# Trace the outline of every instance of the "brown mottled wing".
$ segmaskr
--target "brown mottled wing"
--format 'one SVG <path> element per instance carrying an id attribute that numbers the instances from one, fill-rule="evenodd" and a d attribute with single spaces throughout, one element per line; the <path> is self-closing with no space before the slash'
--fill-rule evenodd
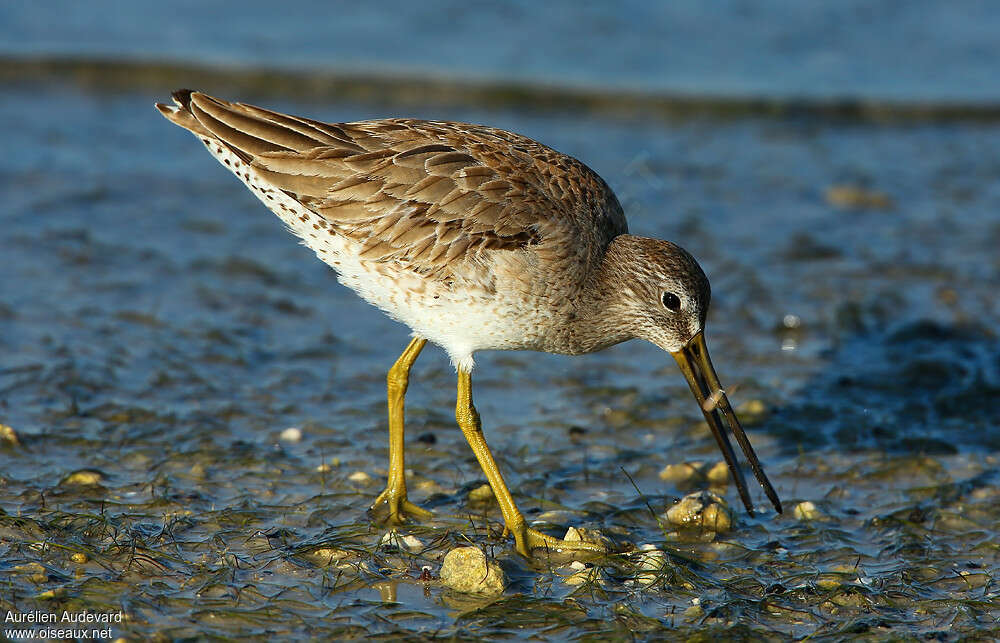
<path id="1" fill-rule="evenodd" d="M 326 219 L 336 230 L 360 243 L 367 259 L 404 261 L 424 273 L 447 273 L 448 262 L 458 255 L 473 257 L 493 249 L 514 250 L 536 245 L 536 250 L 568 255 L 574 245 L 602 250 L 613 237 L 626 231 L 626 222 L 616 198 L 603 180 L 583 164 L 527 138 L 488 127 L 445 122 L 398 119 L 329 124 L 238 103 L 230 103 L 195 92 L 176 92 L 175 99 L 186 114 L 171 119 L 184 127 L 205 129 L 252 165 L 261 176 Z M 589 236 L 586 244 L 567 243 L 567 236 Z M 177 118 L 186 118 L 194 123 L 180 123 Z"/>

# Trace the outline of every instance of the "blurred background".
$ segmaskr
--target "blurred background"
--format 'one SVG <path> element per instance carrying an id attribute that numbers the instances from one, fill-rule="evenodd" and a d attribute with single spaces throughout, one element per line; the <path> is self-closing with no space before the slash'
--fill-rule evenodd
<path id="1" fill-rule="evenodd" d="M 1000 5 L 986 2 L 455 2 L 93 2 L 4 3 L 0 8 L 0 423 L 0 568 L 10 571 L 0 606 L 14 610 L 126 611 L 126 636 L 423 636 L 654 637 L 699 632 L 724 636 L 986 636 L 998 634 L 1000 391 Z M 415 367 L 407 407 L 411 496 L 442 519 L 406 528 L 422 545 L 393 547 L 364 512 L 384 483 L 386 461 L 385 375 L 409 333 L 355 296 L 186 133 L 166 122 L 152 107 L 180 86 L 332 122 L 404 115 L 485 123 L 524 134 L 587 162 L 615 188 L 635 233 L 674 240 L 699 258 L 713 284 L 713 304 L 707 334 L 715 363 L 787 508 L 785 515 L 741 513 L 732 487 L 715 489 L 736 508 L 732 532 L 678 530 L 663 522 L 664 509 L 708 481 L 662 474 L 666 465 L 721 459 L 671 359 L 636 341 L 584 358 L 514 353 L 477 355 L 476 400 L 489 441 L 528 519 L 555 535 L 572 525 L 601 529 L 624 549 L 646 545 L 667 553 L 650 581 L 627 554 L 596 564 L 584 585 L 566 583 L 566 569 L 528 564 L 499 535 L 499 511 L 467 499 L 484 480 L 453 421 L 454 373 L 440 350 L 426 350 Z M 506 567 L 513 587 L 502 597 L 476 602 L 418 578 L 465 538 L 486 546 Z"/>

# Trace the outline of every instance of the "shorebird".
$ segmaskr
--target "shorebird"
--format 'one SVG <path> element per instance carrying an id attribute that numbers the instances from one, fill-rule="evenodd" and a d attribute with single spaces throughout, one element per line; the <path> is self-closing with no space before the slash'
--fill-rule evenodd
<path id="1" fill-rule="evenodd" d="M 710 300 L 710 283 L 694 257 L 674 243 L 629 234 L 623 210 L 608 184 L 583 163 L 524 136 L 482 125 L 398 118 L 332 124 L 223 100 L 189 90 L 173 92 L 173 105 L 155 104 L 166 119 L 190 131 L 319 257 L 336 271 L 341 282 L 412 330 L 412 340 L 388 372 L 389 466 L 387 486 L 371 507 L 394 523 L 433 515 L 408 500 L 404 474 L 404 401 L 411 367 L 428 340 L 444 348 L 457 371 L 456 420 L 488 480 L 518 552 L 529 557 L 536 548 L 602 550 L 601 544 L 560 540 L 528 527 L 485 441 L 470 389 L 474 354 L 481 350 L 531 350 L 574 355 L 590 353 L 633 338 L 645 339 L 671 354 L 678 364 L 725 458 L 747 511 L 753 515 L 753 502 L 723 422 L 724 418 L 766 495 L 780 514 L 781 504 L 720 384 L 705 343 L 704 328 Z"/>

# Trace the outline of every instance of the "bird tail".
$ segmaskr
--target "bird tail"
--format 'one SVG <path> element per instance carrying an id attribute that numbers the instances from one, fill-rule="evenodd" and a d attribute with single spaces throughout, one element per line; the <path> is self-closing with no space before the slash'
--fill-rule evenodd
<path id="1" fill-rule="evenodd" d="M 233 103 L 192 90 L 177 90 L 172 94 L 175 105 L 156 104 L 157 109 L 170 121 L 192 132 L 206 143 L 210 141 L 219 142 L 248 163 L 262 155 L 290 153 L 298 154 L 329 145 L 348 146 L 360 152 L 365 152 L 337 126 L 303 118 L 293 117 L 243 103 Z"/>
<path id="2" fill-rule="evenodd" d="M 200 123 L 191 110 L 191 98 L 194 91 L 187 89 L 180 89 L 172 92 L 173 105 L 168 105 L 156 102 L 155 106 L 163 116 L 175 124 L 188 130 L 200 137 L 217 138 L 205 127 Z"/>

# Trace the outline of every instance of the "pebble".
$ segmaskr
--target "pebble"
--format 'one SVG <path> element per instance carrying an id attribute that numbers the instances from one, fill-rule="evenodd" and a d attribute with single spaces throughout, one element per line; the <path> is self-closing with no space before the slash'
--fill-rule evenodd
<path id="1" fill-rule="evenodd" d="M 440 577 L 443 584 L 456 591 L 466 593 L 498 595 L 503 593 L 507 585 L 506 576 L 501 568 L 494 562 L 488 560 L 482 550 L 475 547 L 460 547 L 450 551 L 445 557 L 441 568 Z"/>
<path id="2" fill-rule="evenodd" d="M 345 559 L 352 558 L 355 554 L 350 551 L 334 547 L 320 547 L 311 551 L 303 553 L 302 555 L 318 566 L 327 566 L 335 564 Z"/>
<path id="3" fill-rule="evenodd" d="M 325 473 L 330 471 L 334 468 L 341 466 L 341 460 L 338 458 L 334 458 L 327 463 L 324 463 L 317 466 L 316 470 L 321 473 Z"/>
<path id="4" fill-rule="evenodd" d="M 754 423 L 766 417 L 769 413 L 768 407 L 762 400 L 756 399 L 750 399 L 738 405 L 735 410 L 740 420 L 746 423 Z M 788 321 L 791 315 L 785 315 L 785 327 L 789 329 Z"/>
<path id="5" fill-rule="evenodd" d="M 574 561 L 567 566 L 571 573 L 563 579 L 564 583 L 571 586 L 578 586 L 596 580 L 597 576 L 597 571 L 595 567 L 590 567 L 579 561 Z"/>
<path id="6" fill-rule="evenodd" d="M 535 516 L 532 521 L 533 525 L 548 523 L 554 525 L 565 524 L 574 520 L 580 517 L 581 513 L 567 510 L 556 509 L 541 512 Z"/>
<path id="7" fill-rule="evenodd" d="M 610 544 L 610 540 L 603 535 L 600 531 L 581 527 L 569 527 L 563 539 L 568 542 L 584 542 L 602 545 L 606 550 Z"/>
<path id="8" fill-rule="evenodd" d="M 669 464 L 660 471 L 659 476 L 664 481 L 676 483 L 681 483 L 704 479 L 703 469 L 705 465 L 701 462 L 684 462 L 686 463 Z"/>
<path id="9" fill-rule="evenodd" d="M 797 504 L 793 509 L 793 516 L 800 521 L 812 521 L 821 520 L 826 517 L 816 506 L 812 501 L 805 501 Z"/>
<path id="10" fill-rule="evenodd" d="M 423 479 L 416 481 L 413 485 L 414 489 L 428 496 L 435 494 L 447 494 L 451 492 L 432 479 Z"/>
<path id="11" fill-rule="evenodd" d="M 380 541 L 380 546 L 393 546 L 405 551 L 412 553 L 418 553 L 424 549 L 424 543 L 418 538 L 412 535 L 401 535 L 397 530 L 393 530 L 383 535 Z"/>
<path id="12" fill-rule="evenodd" d="M 369 474 L 363 471 L 355 471 L 347 477 L 348 481 L 352 482 L 356 484 L 361 484 L 366 485 L 371 483 L 373 479 Z"/>
<path id="13" fill-rule="evenodd" d="M 281 441 L 295 443 L 301 441 L 303 434 L 302 430 L 297 427 L 290 427 L 285 429 L 281 432 L 279 437 Z"/>
<path id="14" fill-rule="evenodd" d="M 703 491 L 689 494 L 667 510 L 666 515 L 668 521 L 674 525 L 690 527 L 696 527 L 720 533 L 727 531 L 732 527 L 732 515 L 724 500 L 719 496 L 710 492 Z"/>
<path id="15" fill-rule="evenodd" d="M 642 586 L 648 586 L 656 582 L 661 576 L 661 572 L 666 566 L 666 556 L 664 552 L 656 549 L 654 545 L 644 545 L 640 547 L 641 552 L 637 556 L 636 560 L 639 571 L 636 576 L 636 582 Z"/>
<path id="16" fill-rule="evenodd" d="M 885 193 L 853 185 L 833 185 L 826 190 L 826 199 L 828 203 L 834 206 L 847 209 L 878 209 L 887 210 L 893 208 L 893 199 Z"/>
<path id="17" fill-rule="evenodd" d="M 715 485 L 728 485 L 730 472 L 728 466 L 725 462 L 720 461 L 714 464 L 706 473 L 706 477 L 709 482 Z"/>
<path id="18" fill-rule="evenodd" d="M 659 476 L 662 480 L 676 484 L 698 484 L 706 481 L 714 485 L 724 485 L 729 483 L 729 470 L 725 462 L 706 463 L 698 461 L 692 461 L 683 463 L 669 464 L 660 471 Z"/>
<path id="19" fill-rule="evenodd" d="M 493 491 L 489 484 L 484 484 L 472 490 L 468 493 L 468 500 L 472 503 L 488 503 L 494 499 Z"/>
<path id="20" fill-rule="evenodd" d="M 207 476 L 207 471 L 205 466 L 202 462 L 197 462 L 192 465 L 188 472 L 190 476 L 199 479 L 203 479 Z"/>
<path id="21" fill-rule="evenodd" d="M 63 485 L 80 486 L 91 486 L 100 484 L 104 479 L 104 475 L 99 471 L 87 469 L 82 469 L 69 474 L 59 483 Z"/>
<path id="22" fill-rule="evenodd" d="M 20 441 L 13 427 L 0 423 L 0 444 L 5 444 L 9 446 L 17 447 L 21 445 Z"/>
<path id="23" fill-rule="evenodd" d="M 822 578 L 816 581 L 817 588 L 825 591 L 829 591 L 834 590 L 841 587 L 841 583 L 833 578 Z"/>

